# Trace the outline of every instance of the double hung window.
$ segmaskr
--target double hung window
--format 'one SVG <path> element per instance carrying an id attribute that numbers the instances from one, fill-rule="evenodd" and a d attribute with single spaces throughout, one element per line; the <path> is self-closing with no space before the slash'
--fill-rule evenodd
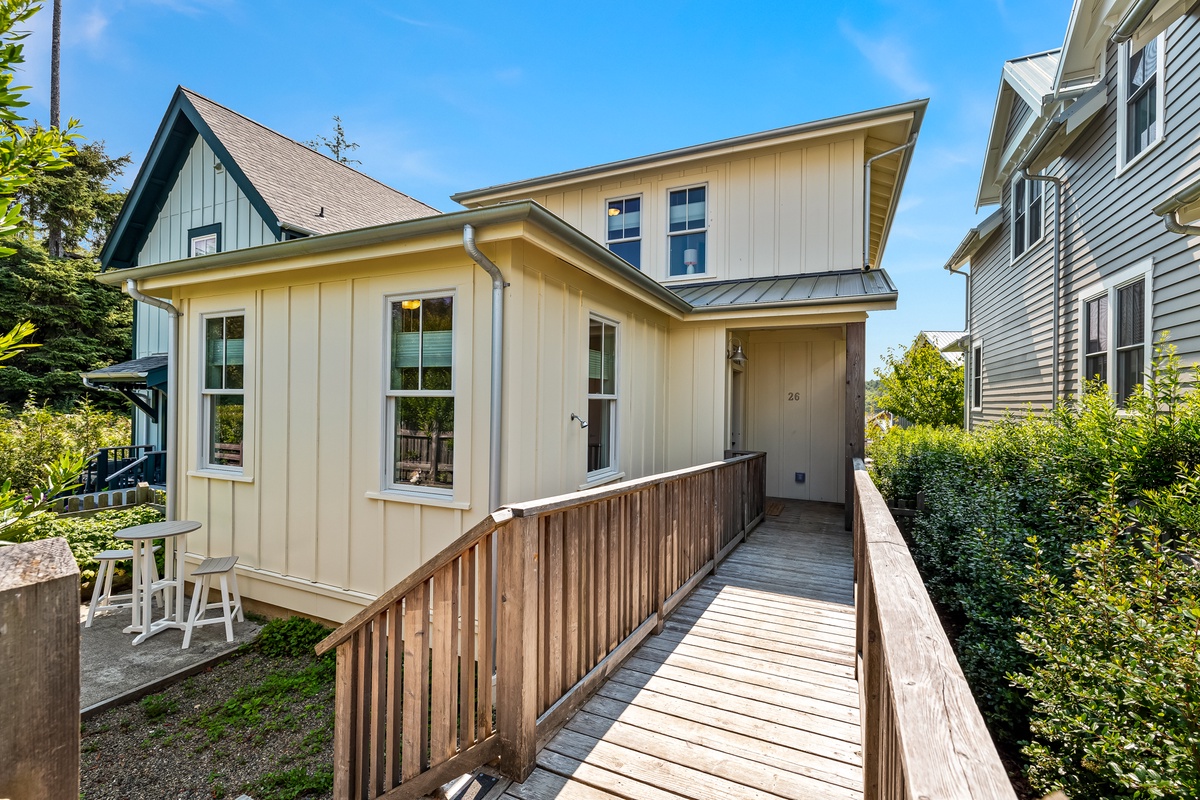
<path id="1" fill-rule="evenodd" d="M 1014 260 L 1019 257 L 1042 237 L 1044 217 L 1042 181 L 1019 179 L 1013 183 L 1012 192 L 1013 224 L 1012 256 Z"/>
<path id="2" fill-rule="evenodd" d="M 976 345 L 973 349 L 972 353 L 971 372 L 971 384 L 972 400 L 971 407 L 977 410 L 982 409 L 982 345 Z"/>
<path id="3" fill-rule="evenodd" d="M 607 201 L 607 228 L 606 241 L 609 249 L 634 267 L 641 268 L 641 196 L 611 200 Z"/>
<path id="4" fill-rule="evenodd" d="M 450 493 L 454 485 L 454 438 L 455 416 L 453 337 L 454 333 L 454 296 L 415 296 L 389 300 L 389 370 L 385 393 L 389 424 L 387 478 L 389 488 L 423 487 L 426 491 Z"/>
<path id="5" fill-rule="evenodd" d="M 239 314 L 204 317 L 204 373 L 202 387 L 204 438 L 204 467 L 239 469 L 243 468 L 245 317 Z"/>
<path id="6" fill-rule="evenodd" d="M 1126 119 L 1126 160 L 1131 160 L 1151 145 L 1158 137 L 1158 118 L 1160 111 L 1158 107 L 1159 55 L 1159 39 L 1155 39 L 1136 52 L 1128 53 L 1125 72 L 1125 89 L 1126 95 L 1124 107 Z"/>
<path id="7" fill-rule="evenodd" d="M 1119 283 L 1100 294 L 1084 301 L 1083 377 L 1085 381 L 1096 382 L 1111 387 L 1118 406 L 1124 407 L 1143 381 L 1147 363 L 1147 276 L 1143 275 L 1133 280 Z"/>
<path id="8" fill-rule="evenodd" d="M 588 365 L 588 389 L 587 470 L 589 478 L 618 470 L 616 449 L 617 399 L 616 377 L 617 373 L 617 326 L 613 323 L 593 317 L 589 326 Z"/>
<path id="9" fill-rule="evenodd" d="M 706 273 L 707 189 L 705 185 L 669 191 L 668 206 L 669 272 L 672 277 Z"/>

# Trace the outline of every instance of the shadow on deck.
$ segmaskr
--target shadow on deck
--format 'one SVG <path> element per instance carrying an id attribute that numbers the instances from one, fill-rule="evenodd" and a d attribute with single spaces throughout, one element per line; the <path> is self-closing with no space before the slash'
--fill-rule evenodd
<path id="1" fill-rule="evenodd" d="M 537 768 L 523 784 L 511 784 L 503 797 L 524 800 L 621 798 L 659 800 L 738 798 L 862 798 L 862 775 L 858 688 L 855 676 L 855 629 L 852 536 L 844 530 L 841 506 L 793 501 L 774 501 L 783 511 L 767 518 L 669 618 L 662 633 L 649 638 L 597 691 L 537 755 Z"/>

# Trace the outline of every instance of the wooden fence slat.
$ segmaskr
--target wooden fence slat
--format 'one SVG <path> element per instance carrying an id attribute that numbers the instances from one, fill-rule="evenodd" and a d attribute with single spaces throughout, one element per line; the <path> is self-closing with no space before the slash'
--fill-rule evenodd
<path id="1" fill-rule="evenodd" d="M 580 540 L 582 536 L 580 509 L 574 508 L 560 515 L 564 517 L 565 534 L 563 572 L 564 620 L 562 684 L 556 688 L 556 698 L 579 678 L 580 599 L 581 589 Z"/>
<path id="2" fill-rule="evenodd" d="M 386 735 L 385 731 L 387 695 L 386 670 L 386 612 L 376 618 L 372 626 L 371 698 L 369 790 L 373 797 L 385 790 L 384 784 L 386 760 L 385 755 Z"/>
<path id="3" fill-rule="evenodd" d="M 478 727 L 477 740 L 482 741 L 488 738 L 493 730 L 493 703 L 494 639 L 497 617 L 494 601 L 495 563 L 497 533 L 492 533 L 485 537 L 479 545 L 479 577 L 477 585 L 480 610 L 479 619 L 479 658 L 480 666 L 478 683 Z"/>
<path id="4" fill-rule="evenodd" d="M 427 636 L 429 613 L 428 584 L 422 583 L 410 590 L 404 601 L 404 679 L 402 769 L 402 781 L 416 776 L 425 769 L 428 737 L 426 719 L 429 685 L 429 642 Z"/>
<path id="5" fill-rule="evenodd" d="M 455 648 L 458 621 L 454 611 L 454 598 L 457 581 L 456 562 L 450 562 L 433 576 L 433 598 L 430 637 L 432 648 L 431 689 L 431 746 L 430 765 L 435 766 L 447 760 L 455 753 L 456 694 L 457 682 Z"/>
<path id="6" fill-rule="evenodd" d="M 355 641 L 351 639 L 338 646 L 336 653 L 334 756 L 334 800 L 350 800 L 354 797 L 352 776 L 356 755 L 353 745 L 353 731 L 356 725 L 354 714 L 357 707 L 355 675 L 356 671 L 355 658 L 357 651 Z"/>
<path id="7" fill-rule="evenodd" d="M 401 777 L 399 758 L 402 746 L 403 673 L 402 664 L 403 651 L 402 634 L 403 609 L 401 603 L 392 603 L 386 611 L 387 639 L 387 709 L 385 769 L 384 776 L 385 789 L 389 789 L 399 784 Z"/>
<path id="8" fill-rule="evenodd" d="M 470 548 L 464 553 L 461 563 L 459 578 L 459 592 L 461 615 L 460 631 L 459 686 L 460 715 L 459 722 L 459 747 L 464 750 L 476 741 L 476 683 L 482 672 L 477 664 L 475 643 L 477 635 L 476 623 L 477 603 L 476 548 Z"/>

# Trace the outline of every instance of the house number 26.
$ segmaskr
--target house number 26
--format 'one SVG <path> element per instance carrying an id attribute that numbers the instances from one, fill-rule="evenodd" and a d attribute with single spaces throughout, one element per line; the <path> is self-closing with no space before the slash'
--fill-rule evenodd
<path id="1" fill-rule="evenodd" d="M 787 392 L 787 401 L 799 401 L 801 398 L 801 394 L 798 392 Z"/>

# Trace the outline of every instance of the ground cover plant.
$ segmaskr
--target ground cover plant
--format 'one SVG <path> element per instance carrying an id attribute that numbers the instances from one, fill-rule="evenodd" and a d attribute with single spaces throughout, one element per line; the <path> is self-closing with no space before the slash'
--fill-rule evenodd
<path id="1" fill-rule="evenodd" d="M 1011 418 L 971 433 L 950 428 L 895 430 L 872 445 L 873 474 L 883 494 L 895 498 L 925 494 L 926 512 L 916 520 L 910 535 L 912 552 L 942 615 L 978 704 L 997 740 L 1022 749 L 1025 771 L 1037 797 L 1061 787 L 1073 798 L 1200 797 L 1200 667 L 1200 580 L 1197 532 L 1200 528 L 1200 394 L 1188 390 L 1170 347 L 1160 347 L 1144 393 L 1119 411 L 1104 392 L 1094 392 L 1051 413 Z"/>
<path id="2" fill-rule="evenodd" d="M 67 516 L 48 512 L 36 518 L 19 534 L 12 537 L 14 541 L 23 542 L 55 537 L 65 537 L 79 568 L 84 599 L 89 599 L 98 567 L 94 556 L 101 551 L 113 549 L 130 549 L 130 541 L 117 538 L 117 533 L 125 528 L 161 521 L 165 516 L 154 506 L 144 505 L 121 510 L 106 510 L 84 515 Z M 114 574 L 114 586 L 124 587 L 128 579 L 130 562 L 117 564 Z M 159 561 L 162 569 L 160 552 Z"/>
<path id="3" fill-rule="evenodd" d="M 268 621 L 256 642 L 228 661 L 138 702 L 112 709 L 84 723 L 81 752 L 82 797 L 86 800 L 173 798 L 234 798 L 246 792 L 257 800 L 288 800 L 332 797 L 335 662 L 332 654 L 316 658 L 311 644 L 329 634 L 329 630 L 304 618 Z"/>

